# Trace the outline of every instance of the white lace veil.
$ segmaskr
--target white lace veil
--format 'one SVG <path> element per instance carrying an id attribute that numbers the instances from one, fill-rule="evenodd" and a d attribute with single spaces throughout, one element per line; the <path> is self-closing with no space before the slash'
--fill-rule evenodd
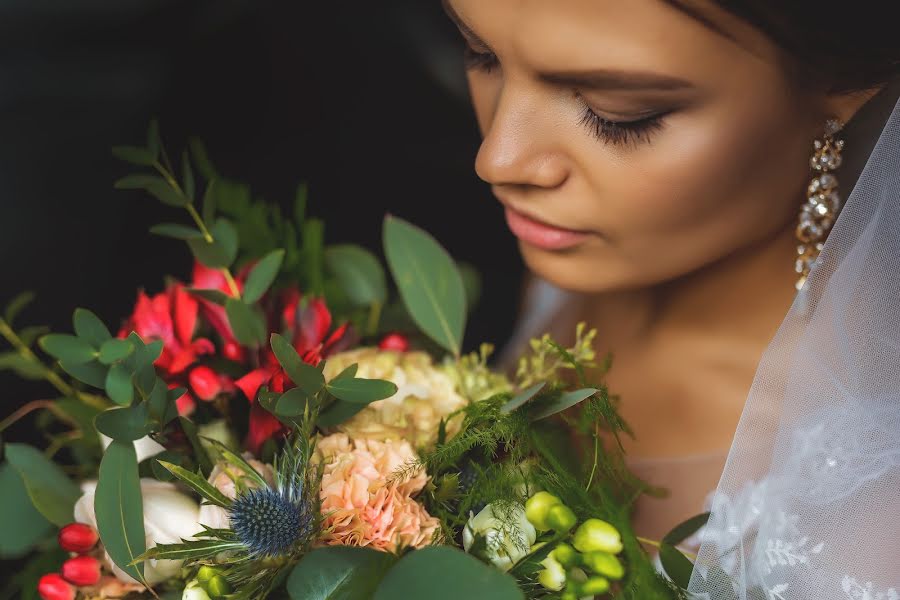
<path id="1" fill-rule="evenodd" d="M 885 90 L 880 100 L 894 110 L 884 122 L 886 111 L 868 106 L 869 121 L 886 123 L 808 279 L 761 360 L 712 507 L 710 523 L 701 535 L 702 543 L 690 588 L 699 598 L 773 600 L 900 600 L 900 102 L 895 106 L 896 90 Z M 853 151 L 852 137 L 854 122 L 847 132 L 847 152 Z M 836 173 L 847 190 L 848 181 L 842 169 Z"/>

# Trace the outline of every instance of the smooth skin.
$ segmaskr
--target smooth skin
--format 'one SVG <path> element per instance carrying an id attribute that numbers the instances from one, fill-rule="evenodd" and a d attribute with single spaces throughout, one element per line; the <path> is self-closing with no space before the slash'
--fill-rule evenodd
<path id="1" fill-rule="evenodd" d="M 598 328 L 600 349 L 614 352 L 614 366 L 607 379 L 611 390 L 623 396 L 622 413 L 637 433 L 626 449 L 632 458 L 672 458 L 727 452 L 759 360 L 794 298 L 795 222 L 805 197 L 813 139 L 820 137 L 827 117 L 848 121 L 873 93 L 828 94 L 824 87 L 802 84 L 788 60 L 765 35 L 706 1 L 694 2 L 707 24 L 659 0 L 445 0 L 445 7 L 468 44 L 468 74 L 472 99 L 483 137 L 475 169 L 504 206 L 537 221 L 588 234 L 572 248 L 548 249 L 520 240 L 520 250 L 531 272 L 579 296 L 556 324 L 562 332 L 581 319 Z M 620 122 L 642 124 L 633 130 Z"/>

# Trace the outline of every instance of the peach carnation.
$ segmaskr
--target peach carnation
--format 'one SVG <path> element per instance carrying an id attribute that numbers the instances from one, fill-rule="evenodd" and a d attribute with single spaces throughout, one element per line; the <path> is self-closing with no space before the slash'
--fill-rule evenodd
<path id="1" fill-rule="evenodd" d="M 431 543 L 440 523 L 412 498 L 423 489 L 429 479 L 422 468 L 402 480 L 393 478 L 396 471 L 417 459 L 411 445 L 406 440 L 382 442 L 364 439 L 352 440 L 345 434 L 338 433 L 321 439 L 316 447 L 323 464 L 323 475 L 320 494 L 324 518 L 322 542 L 326 545 L 364 546 L 384 551 L 395 551 L 401 547 L 422 547 Z"/>

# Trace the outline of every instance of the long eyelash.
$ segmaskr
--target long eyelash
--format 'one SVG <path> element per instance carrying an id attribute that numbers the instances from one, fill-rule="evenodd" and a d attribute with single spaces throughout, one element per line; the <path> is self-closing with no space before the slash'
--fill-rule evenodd
<path id="1" fill-rule="evenodd" d="M 500 64 L 495 54 L 491 52 L 480 52 L 472 48 L 470 45 L 466 44 L 464 50 L 464 62 L 466 70 L 480 70 L 489 72 Z"/>
<path id="2" fill-rule="evenodd" d="M 658 114 L 631 121 L 612 121 L 599 116 L 589 107 L 585 107 L 581 121 L 582 125 L 586 126 L 593 135 L 602 141 L 615 145 L 637 144 L 642 142 L 649 143 L 653 134 L 663 127 L 662 118 L 666 115 Z"/>

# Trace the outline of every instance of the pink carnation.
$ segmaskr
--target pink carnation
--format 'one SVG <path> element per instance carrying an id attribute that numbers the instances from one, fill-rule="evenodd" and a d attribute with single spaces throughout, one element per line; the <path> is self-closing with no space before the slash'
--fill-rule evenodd
<path id="1" fill-rule="evenodd" d="M 320 440 L 316 448 L 323 460 L 324 469 L 320 495 L 322 503 L 322 512 L 325 517 L 322 541 L 325 545 L 363 546 L 385 551 L 395 551 L 401 547 L 420 547 L 431 544 L 440 522 L 412 498 L 423 489 L 429 479 L 422 468 L 400 481 L 391 478 L 398 469 L 409 464 L 417 458 L 410 444 L 406 440 L 381 442 L 372 440 L 352 440 L 345 434 L 334 434 Z"/>

